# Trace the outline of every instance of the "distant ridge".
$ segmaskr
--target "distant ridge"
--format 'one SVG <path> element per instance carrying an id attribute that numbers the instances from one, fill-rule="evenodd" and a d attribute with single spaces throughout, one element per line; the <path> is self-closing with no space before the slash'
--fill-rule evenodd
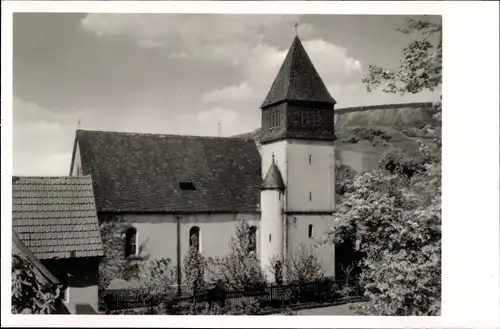
<path id="1" fill-rule="evenodd" d="M 341 130 L 348 127 L 370 126 L 393 127 L 397 125 L 410 126 L 423 122 L 433 122 L 432 116 L 434 103 L 430 102 L 416 102 L 414 103 L 407 103 L 385 104 L 369 106 L 360 106 L 335 109 L 335 124 L 336 128 Z M 259 139 L 260 131 L 260 127 L 250 132 L 232 136 L 237 138 L 252 139 Z"/>
<path id="2" fill-rule="evenodd" d="M 335 109 L 335 121 L 336 133 L 339 138 L 335 143 L 337 164 L 345 164 L 360 172 L 371 171 L 376 167 L 382 155 L 391 150 L 398 150 L 410 157 L 417 149 L 417 140 L 421 137 L 411 137 L 401 132 L 402 128 L 411 128 L 426 124 L 435 124 L 433 117 L 435 103 L 429 102 L 414 103 L 385 104 L 370 106 L 363 106 Z M 384 145 L 377 145 L 365 140 L 353 143 L 347 141 L 349 135 L 354 128 L 372 128 L 384 130 L 392 138 Z M 259 147 L 260 137 L 260 127 L 250 132 L 237 135 L 232 137 L 254 140 Z"/>

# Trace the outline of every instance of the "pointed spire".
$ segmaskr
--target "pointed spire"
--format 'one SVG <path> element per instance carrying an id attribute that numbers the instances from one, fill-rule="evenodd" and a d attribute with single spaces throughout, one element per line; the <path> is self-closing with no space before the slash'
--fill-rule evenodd
<path id="1" fill-rule="evenodd" d="M 294 40 L 279 71 L 277 76 L 272 85 L 268 94 L 261 107 L 262 108 L 284 101 L 305 101 L 332 104 L 337 103 L 331 96 L 322 80 L 311 61 L 298 36 L 295 36 Z"/>
<path id="2" fill-rule="evenodd" d="M 279 190 L 283 190 L 285 189 L 285 185 L 283 181 L 281 173 L 278 167 L 275 162 L 274 152 L 272 155 L 272 162 L 270 167 L 264 179 L 261 189 L 265 190 L 268 189 Z"/>

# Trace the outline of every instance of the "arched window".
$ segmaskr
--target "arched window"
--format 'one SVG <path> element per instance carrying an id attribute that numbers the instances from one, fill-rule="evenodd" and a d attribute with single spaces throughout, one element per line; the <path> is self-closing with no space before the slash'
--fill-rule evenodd
<path id="1" fill-rule="evenodd" d="M 256 252 L 257 248 L 257 230 L 256 226 L 253 226 L 249 227 L 249 233 L 250 245 L 249 250 L 252 251 Z"/>
<path id="2" fill-rule="evenodd" d="M 200 229 L 198 226 L 194 226 L 190 228 L 189 235 L 189 244 L 190 248 L 195 242 L 197 244 L 200 251 L 201 252 L 200 230 Z"/>
<path id="3" fill-rule="evenodd" d="M 128 257 L 132 255 L 136 255 L 138 251 L 137 248 L 137 229 L 132 227 L 127 229 L 125 236 L 125 257 Z"/>
<path id="4" fill-rule="evenodd" d="M 313 226 L 314 225 L 310 224 L 308 226 L 308 236 L 310 239 L 313 235 Z"/>

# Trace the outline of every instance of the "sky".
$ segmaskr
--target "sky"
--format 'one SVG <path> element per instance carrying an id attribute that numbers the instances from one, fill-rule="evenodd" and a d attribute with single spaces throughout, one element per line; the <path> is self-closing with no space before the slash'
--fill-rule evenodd
<path id="1" fill-rule="evenodd" d="M 13 175 L 68 175 L 74 138 L 80 120 L 80 129 L 111 131 L 196 135 L 207 136 L 229 136 L 252 131 L 260 126 L 260 107 L 295 36 L 294 24 L 299 21 L 298 34 L 314 65 L 340 108 L 353 106 L 438 100 L 440 94 L 427 92 L 413 95 L 388 95 L 378 91 L 368 93 L 361 81 L 366 74 L 369 63 L 395 68 L 402 57 L 401 49 L 412 41 L 412 36 L 403 35 L 395 30 L 410 16 L 279 15 L 152 14 L 109 14 L 15 13 L 13 25 L 13 70 L 14 102 Z M 441 17 L 429 17 L 436 22 Z"/>

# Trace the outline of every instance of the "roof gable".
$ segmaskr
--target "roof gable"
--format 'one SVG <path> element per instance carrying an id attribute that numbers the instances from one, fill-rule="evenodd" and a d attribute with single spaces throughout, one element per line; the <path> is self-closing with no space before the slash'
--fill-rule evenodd
<path id="1" fill-rule="evenodd" d="M 24 244 L 20 238 L 17 235 L 13 229 L 12 231 L 12 241 L 13 253 L 17 254 L 22 257 L 29 261 L 33 266 L 37 274 L 38 278 L 42 280 L 45 283 L 60 284 L 59 280 L 42 264 Z"/>
<path id="2" fill-rule="evenodd" d="M 27 248 L 39 259 L 47 259 L 103 256 L 103 250 L 94 198 L 91 177 L 14 177 L 12 185 L 13 193 L 13 208 L 12 223 L 13 229 Z"/>
<path id="3" fill-rule="evenodd" d="M 78 130 L 76 135 L 80 149 L 83 172 L 92 176 L 98 212 L 253 212 L 258 210 L 261 180 L 260 155 L 254 141 L 240 138 L 227 138 L 148 134 L 142 134 Z M 179 182 L 192 182 L 195 189 L 181 190 Z"/>
<path id="4" fill-rule="evenodd" d="M 284 101 L 302 101 L 335 104 L 335 100 L 333 99 L 315 68 L 303 46 L 299 38 L 296 36 L 274 81 L 266 98 L 261 106 L 263 108 Z"/>

